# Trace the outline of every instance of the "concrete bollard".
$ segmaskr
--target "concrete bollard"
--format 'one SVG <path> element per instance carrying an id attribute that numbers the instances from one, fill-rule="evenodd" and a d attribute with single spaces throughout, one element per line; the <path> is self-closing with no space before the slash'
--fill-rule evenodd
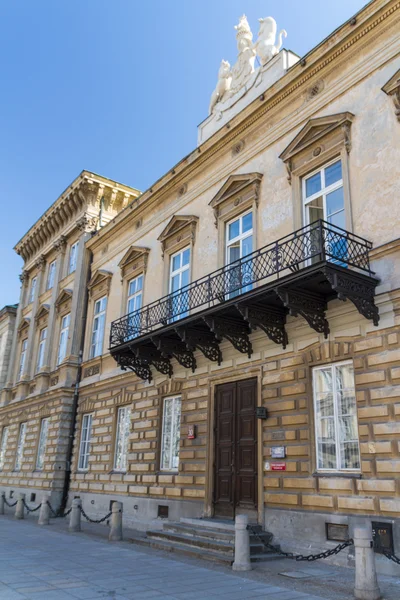
<path id="1" fill-rule="evenodd" d="M 72 509 L 70 515 L 69 532 L 81 532 L 81 510 L 80 510 L 82 503 L 81 499 L 77 498 L 72 501 Z"/>
<path id="2" fill-rule="evenodd" d="M 354 527 L 353 535 L 355 550 L 355 582 L 354 595 L 357 600 L 379 600 L 381 596 L 377 581 L 375 561 L 372 538 L 372 533 L 371 524 L 369 524 Z"/>
<path id="3" fill-rule="evenodd" d="M 111 510 L 112 510 L 111 521 L 111 525 L 109 535 L 109 541 L 120 541 L 123 539 L 122 532 L 122 526 L 123 504 L 120 502 L 113 502 Z"/>
<path id="4" fill-rule="evenodd" d="M 252 569 L 250 561 L 250 536 L 247 528 L 248 522 L 248 515 L 237 515 L 235 521 L 235 559 L 231 569 L 238 571 L 248 571 Z"/>
<path id="5" fill-rule="evenodd" d="M 48 504 L 50 496 L 50 495 L 46 493 L 42 495 L 41 505 L 39 513 L 38 525 L 49 525 L 50 521 L 50 508 Z"/>
<path id="6" fill-rule="evenodd" d="M 24 519 L 24 503 L 26 495 L 27 494 L 22 493 L 19 493 L 18 496 L 15 512 L 15 519 Z"/>
<path id="7" fill-rule="evenodd" d="M 5 505 L 4 496 L 4 492 L 0 492 L 0 515 L 4 515 L 5 513 Z"/>

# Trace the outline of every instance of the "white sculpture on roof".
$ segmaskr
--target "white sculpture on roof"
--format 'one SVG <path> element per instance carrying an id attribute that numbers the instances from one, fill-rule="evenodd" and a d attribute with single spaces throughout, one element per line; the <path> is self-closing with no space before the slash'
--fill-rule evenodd
<path id="1" fill-rule="evenodd" d="M 257 41 L 253 44 L 253 35 L 246 16 L 242 15 L 239 20 L 239 24 L 235 26 L 238 51 L 237 60 L 231 70 L 229 62 L 223 60 L 219 69 L 217 86 L 212 95 L 209 110 L 210 114 L 217 113 L 217 119 L 221 119 L 221 111 L 227 110 L 245 94 L 251 87 L 259 85 L 260 72 L 267 63 L 278 53 L 282 45 L 282 38 L 287 36 L 285 29 L 280 31 L 278 43 L 276 45 L 277 26 L 276 21 L 271 17 L 259 19 L 260 27 Z M 260 56 L 261 68 L 256 70 L 254 66 L 256 55 Z"/>
<path id="2" fill-rule="evenodd" d="M 211 97 L 209 109 L 209 113 L 212 113 L 215 107 L 218 102 L 222 102 L 224 98 L 229 91 L 231 86 L 232 76 L 230 67 L 230 63 L 228 61 L 222 60 L 219 70 L 218 75 L 218 80 L 217 85 Z"/>
<path id="3" fill-rule="evenodd" d="M 277 30 L 277 24 L 274 18 L 269 17 L 259 19 L 260 27 L 258 37 L 254 47 L 261 61 L 261 64 L 264 65 L 276 55 L 282 47 L 283 37 L 287 37 L 287 33 L 283 28 L 279 34 L 279 40 L 277 45 L 275 45 Z"/>
<path id="4" fill-rule="evenodd" d="M 238 51 L 239 51 L 238 57 L 236 62 L 232 68 L 232 79 L 230 93 L 231 96 L 237 92 L 246 82 L 250 77 L 254 71 L 254 64 L 256 53 L 253 43 L 253 36 L 249 24 L 245 15 L 241 15 L 238 25 L 235 26 Z"/>

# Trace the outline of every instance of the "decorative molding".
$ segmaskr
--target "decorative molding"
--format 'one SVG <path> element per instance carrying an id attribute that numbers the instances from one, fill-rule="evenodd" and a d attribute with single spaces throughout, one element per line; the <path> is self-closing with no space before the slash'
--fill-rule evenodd
<path id="1" fill-rule="evenodd" d="M 215 226 L 218 227 L 218 220 L 222 217 L 227 219 L 239 204 L 250 204 L 253 200 L 258 208 L 259 200 L 259 189 L 263 174 L 256 172 L 251 173 L 231 175 L 209 203 L 214 212 L 215 222 Z"/>
<path id="2" fill-rule="evenodd" d="M 92 365 L 84 369 L 83 378 L 86 378 L 91 377 L 100 373 L 100 363 L 96 363 L 98 364 Z"/>
<path id="3" fill-rule="evenodd" d="M 35 315 L 35 322 L 38 323 L 41 318 L 47 316 L 48 316 L 50 309 L 50 305 L 48 304 L 42 304 L 38 309 Z"/>
<path id="4" fill-rule="evenodd" d="M 53 247 L 56 251 L 58 253 L 64 253 L 66 249 L 67 245 L 67 239 L 66 237 L 62 235 L 53 245 Z"/>
<path id="5" fill-rule="evenodd" d="M 31 319 L 28 317 L 23 317 L 19 325 L 17 330 L 20 336 L 22 336 L 22 334 L 24 331 L 24 330 L 29 328 Z"/>
<path id="6" fill-rule="evenodd" d="M 62 290 L 61 290 L 56 300 L 55 305 L 59 310 L 61 308 L 60 307 L 64 302 L 68 302 L 72 299 L 73 291 L 70 289 L 66 288 Z"/>
<path id="7" fill-rule="evenodd" d="M 290 167 L 288 168 L 289 176 L 293 169 L 293 158 L 306 150 L 312 151 L 313 147 L 320 145 L 321 141 L 331 134 L 341 132 L 342 142 L 345 146 L 348 153 L 351 149 L 351 125 L 354 115 L 349 112 L 345 112 L 327 116 L 310 119 L 279 156 L 279 157 L 285 164 L 290 160 Z M 338 141 L 334 135 L 332 135 L 332 144 L 336 144 Z"/>
<path id="8" fill-rule="evenodd" d="M 46 265 L 46 260 L 44 255 L 42 255 L 36 260 L 35 264 L 35 268 L 42 271 L 45 269 Z"/>
<path id="9" fill-rule="evenodd" d="M 50 387 L 52 387 L 58 384 L 59 382 L 59 377 L 57 376 L 53 376 L 55 377 L 50 378 Z"/>
<path id="10" fill-rule="evenodd" d="M 99 291 L 103 291 L 104 286 L 105 287 L 104 294 L 108 296 L 110 288 L 113 274 L 112 272 L 106 270 L 98 269 L 93 275 L 87 285 L 89 292 L 89 296 L 92 297 L 96 287 L 99 286 Z"/>
<path id="11" fill-rule="evenodd" d="M 199 217 L 192 215 L 174 215 L 171 219 L 158 238 L 161 243 L 162 249 L 162 255 L 163 259 L 166 251 L 172 251 L 180 244 L 185 242 L 195 244 L 195 238 L 196 228 Z"/>
<path id="12" fill-rule="evenodd" d="M 383 91 L 392 98 L 394 104 L 395 110 L 395 116 L 400 123 L 400 68 L 388 81 L 382 88 L 382 92 Z"/>
<path id="13" fill-rule="evenodd" d="M 289 309 L 289 315 L 296 317 L 300 314 L 314 330 L 319 333 L 323 333 L 326 339 L 329 332 L 329 325 L 325 315 L 327 308 L 327 301 L 321 296 L 307 292 L 281 287 L 277 287 L 275 291 L 282 301 L 285 307 Z"/>
<path id="14" fill-rule="evenodd" d="M 225 338 L 233 345 L 235 349 L 242 353 L 247 354 L 250 359 L 253 351 L 252 349 L 252 345 L 249 339 L 249 328 L 247 323 L 242 320 L 216 316 L 204 316 L 203 319 L 210 329 L 215 335 L 218 341 Z"/>
<path id="15" fill-rule="evenodd" d="M 19 276 L 19 277 L 21 284 L 27 286 L 29 281 L 29 275 L 27 271 L 25 270 L 23 270 Z"/>
<path id="16" fill-rule="evenodd" d="M 76 221 L 76 226 L 80 231 L 88 233 L 94 233 L 97 229 L 98 222 L 98 218 L 99 217 L 87 214 L 85 214 Z"/>
<path id="17" fill-rule="evenodd" d="M 129 273 L 141 271 L 146 274 L 148 262 L 148 257 L 150 250 L 149 248 L 136 246 L 131 246 L 125 253 L 118 265 L 121 271 L 122 278 Z"/>

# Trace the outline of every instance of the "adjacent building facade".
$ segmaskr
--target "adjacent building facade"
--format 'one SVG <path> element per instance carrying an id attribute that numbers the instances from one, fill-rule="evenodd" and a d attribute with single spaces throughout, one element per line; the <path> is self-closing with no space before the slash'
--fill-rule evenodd
<path id="1" fill-rule="evenodd" d="M 361 518 L 392 527 L 394 549 L 400 552 L 400 212 L 398 208 L 400 163 L 400 38 L 400 4 L 390 0 L 375 0 L 302 59 L 285 50 L 266 52 L 261 30 L 255 47 L 247 20 L 242 18 L 237 28 L 239 58 L 233 68 L 223 65 L 209 116 L 199 127 L 199 146 L 143 194 L 118 186 L 121 203 L 107 203 L 109 222 L 93 223 L 90 233 L 76 226 L 81 213 L 98 218 L 102 195 L 98 189 L 111 183 L 85 172 L 71 185 L 96 186 L 94 203 L 82 192 L 81 205 L 44 244 L 39 233 L 41 219 L 17 246 L 26 263 L 11 358 L 11 367 L 0 410 L 2 434 L 0 488 L 51 489 L 60 495 L 66 480 L 69 433 L 74 432 L 68 497 L 80 496 L 89 515 L 102 516 L 113 500 L 123 500 L 126 523 L 141 529 L 161 525 L 160 516 L 177 522 L 182 516 L 232 519 L 242 512 L 271 532 L 284 548 L 301 551 L 333 545 L 340 536 L 351 535 L 354 524 Z M 79 237 L 76 267 L 70 272 L 71 251 Z M 45 288 L 52 262 L 56 262 L 53 288 Z M 261 67 L 254 69 L 255 52 L 261 57 Z M 53 248 L 62 233 L 64 241 L 60 250 Z M 82 348 L 81 374 L 76 373 Z"/>

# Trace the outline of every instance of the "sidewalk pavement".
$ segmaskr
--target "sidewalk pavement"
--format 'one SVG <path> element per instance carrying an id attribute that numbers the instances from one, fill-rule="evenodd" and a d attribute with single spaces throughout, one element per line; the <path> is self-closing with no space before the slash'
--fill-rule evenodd
<path id="1" fill-rule="evenodd" d="M 0 600 L 94 600 L 248 600 L 254 599 L 265 600 L 349 600 L 353 597 L 354 571 L 325 564 L 302 564 L 283 559 L 266 563 L 256 563 L 253 571 L 246 573 L 234 573 L 227 567 L 208 562 L 134 545 L 126 542 L 109 543 L 106 538 L 109 528 L 82 523 L 83 533 L 72 534 L 67 532 L 67 523 L 62 519 L 52 520 L 49 527 L 39 527 L 33 517 L 23 521 L 14 521 L 11 515 L 0 517 Z M 400 600 L 400 570 L 399 578 L 379 577 L 384 600 Z"/>

